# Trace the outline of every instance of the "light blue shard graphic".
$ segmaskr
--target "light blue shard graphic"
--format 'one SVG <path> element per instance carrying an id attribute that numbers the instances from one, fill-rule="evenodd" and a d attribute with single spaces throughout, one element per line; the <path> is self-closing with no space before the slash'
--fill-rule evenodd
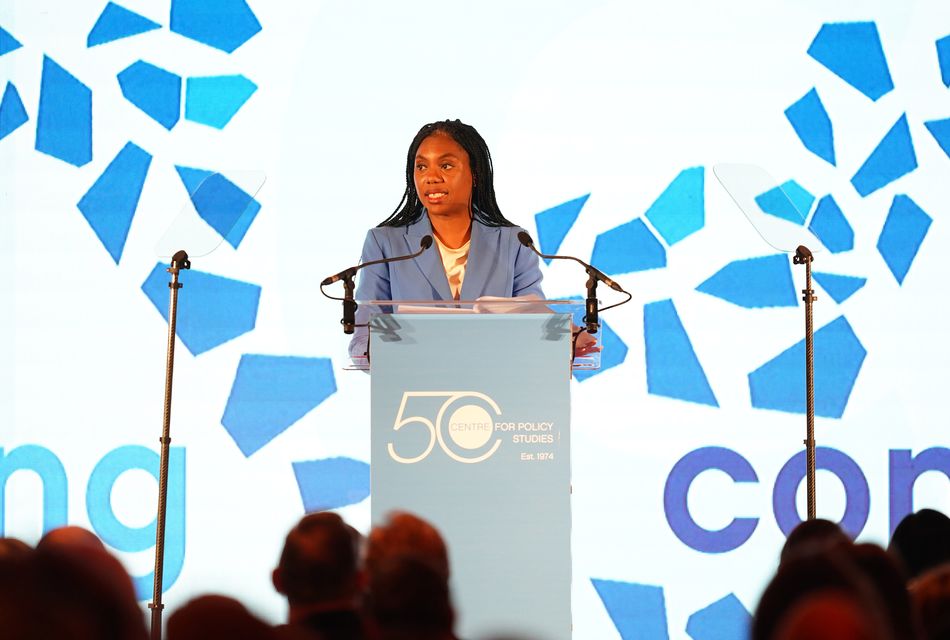
<path id="1" fill-rule="evenodd" d="M 813 275 L 816 281 L 828 294 L 838 304 L 842 303 L 860 289 L 866 284 L 867 279 L 859 277 L 842 275 L 815 271 Z"/>
<path id="2" fill-rule="evenodd" d="M 606 273 L 612 275 L 666 267 L 666 250 L 641 219 L 638 218 L 600 234 L 596 238 L 590 262 Z"/>
<path id="3" fill-rule="evenodd" d="M 691 615 L 688 620 L 686 630 L 692 640 L 746 640 L 749 636 L 751 625 L 751 615 L 734 594 L 730 594 Z"/>
<path id="4" fill-rule="evenodd" d="M 942 82 L 946 87 L 950 87 L 950 35 L 941 38 L 936 41 L 936 46 Z"/>
<path id="5" fill-rule="evenodd" d="M 744 308 L 791 307 L 797 306 L 797 297 L 788 257 L 784 254 L 771 255 L 734 261 L 724 266 L 712 276 L 698 286 L 696 290 L 722 299 Z"/>
<path id="6" fill-rule="evenodd" d="M 539 249 L 541 253 L 550 254 L 557 254 L 562 242 L 578 217 L 580 212 L 591 194 L 582 196 L 535 214 L 535 223 L 537 228 Z M 550 264 L 551 260 L 544 258 L 545 264 Z"/>
<path id="7" fill-rule="evenodd" d="M 159 24 L 139 14 L 113 2 L 109 2 L 106 6 L 93 27 L 87 37 L 87 48 L 103 44 L 160 28 Z"/>
<path id="8" fill-rule="evenodd" d="M 894 87 L 876 24 L 872 22 L 851 22 L 849 23 L 827 23 L 823 25 L 808 49 L 808 54 L 850 85 L 874 101 L 891 91 Z"/>
<path id="9" fill-rule="evenodd" d="M 669 640 L 669 635 L 663 587 L 591 578 L 592 583 L 618 632 L 623 640 Z"/>
<path id="10" fill-rule="evenodd" d="M 8 81 L 3 94 L 2 100 L 0 100 L 0 140 L 1 140 L 27 122 L 29 118 L 18 92 L 16 88 L 12 83 Z"/>
<path id="11" fill-rule="evenodd" d="M 241 358 L 228 401 L 222 419 L 222 424 L 246 457 L 259 450 L 320 404 L 337 390 L 330 360 L 326 358 L 245 354 Z"/>
<path id="12" fill-rule="evenodd" d="M 221 235 L 232 247 L 237 248 L 243 239 L 261 207 L 257 200 L 222 175 L 206 170 L 179 166 L 175 167 L 199 216 Z"/>
<path id="13" fill-rule="evenodd" d="M 133 143 L 128 142 L 77 204 L 79 209 L 116 264 L 119 263 L 152 158 L 151 155 Z"/>
<path id="14" fill-rule="evenodd" d="M 183 286 L 179 294 L 176 333 L 190 353 L 198 355 L 252 330 L 255 326 L 261 290 L 260 286 L 195 270 L 182 271 L 179 279 Z M 168 265 L 158 263 L 141 286 L 143 291 L 164 319 L 168 322 L 169 286 L 170 275 L 166 272 Z"/>
<path id="15" fill-rule="evenodd" d="M 607 370 L 623 363 L 628 353 L 628 347 L 606 322 L 601 320 L 600 331 L 597 337 L 602 347 L 600 368 L 595 370 L 587 370 L 579 369 L 574 371 L 574 376 L 578 381 L 582 382 Z"/>
<path id="16" fill-rule="evenodd" d="M 937 142 L 946 155 L 950 158 L 950 118 L 946 119 L 925 122 L 925 126 Z"/>
<path id="17" fill-rule="evenodd" d="M 336 509 L 361 502 L 370 495 L 370 465 L 364 462 L 344 457 L 332 458 L 292 463 L 293 468 L 305 513 Z"/>
<path id="18" fill-rule="evenodd" d="M 4 55 L 17 49 L 22 47 L 22 44 L 5 29 L 0 26 L 0 56 Z"/>
<path id="19" fill-rule="evenodd" d="M 861 196 L 866 196 L 883 187 L 917 168 L 917 161 L 906 116 L 904 113 L 884 137 L 850 181 Z"/>
<path id="20" fill-rule="evenodd" d="M 915 258 L 932 222 L 932 218 L 909 197 L 905 195 L 898 195 L 894 198 L 877 243 L 877 249 L 899 284 L 902 284 Z"/>
<path id="21" fill-rule="evenodd" d="M 814 368 L 815 414 L 822 417 L 841 418 L 867 352 L 844 316 L 840 316 L 814 333 Z M 802 414 L 806 412 L 805 343 L 803 339 L 748 375 L 752 407 Z"/>
<path id="22" fill-rule="evenodd" d="M 718 407 L 718 403 L 672 301 L 668 299 L 644 305 L 644 333 L 648 392 L 651 394 Z"/>
<path id="23" fill-rule="evenodd" d="M 680 172 L 646 212 L 645 216 L 670 247 L 704 226 L 705 213 L 704 202 L 704 168 L 700 166 L 686 169 Z"/>
<path id="24" fill-rule="evenodd" d="M 226 52 L 231 53 L 260 31 L 262 27 L 245 0 L 171 0 L 170 30 L 188 38 Z"/>
<path id="25" fill-rule="evenodd" d="M 765 192 L 755 197 L 755 201 L 763 212 L 796 224 L 803 225 L 810 211 L 815 199 L 813 195 L 792 179 Z"/>
<path id="26" fill-rule="evenodd" d="M 833 253 L 849 251 L 854 247 L 854 233 L 853 229 L 834 199 L 831 195 L 827 195 L 820 199 L 809 225 L 809 229 L 821 242 L 827 248 Z"/>
<path id="27" fill-rule="evenodd" d="M 830 118 L 814 87 L 808 93 L 785 110 L 785 114 L 797 135 L 805 147 L 814 154 L 832 165 L 836 165 L 833 130 Z"/>
<path id="28" fill-rule="evenodd" d="M 170 131 L 180 119 L 181 103 L 181 77 L 144 61 L 139 60 L 120 72 L 117 77 L 124 97 L 154 120 Z"/>
<path id="29" fill-rule="evenodd" d="M 78 167 L 85 165 L 92 159 L 92 91 L 49 57 L 44 55 L 42 71 L 35 146 L 37 151 L 57 158 Z"/>
<path id="30" fill-rule="evenodd" d="M 229 76 L 193 77 L 186 80 L 185 119 L 222 130 L 257 89 L 257 85 L 242 75 L 231 75 Z"/>

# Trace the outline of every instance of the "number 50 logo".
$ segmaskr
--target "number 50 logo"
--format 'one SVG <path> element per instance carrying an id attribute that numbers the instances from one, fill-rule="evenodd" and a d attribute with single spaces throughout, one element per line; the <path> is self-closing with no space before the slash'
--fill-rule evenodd
<path id="1" fill-rule="evenodd" d="M 443 435 L 444 420 L 450 441 L 459 448 L 472 454 L 487 446 L 494 433 L 494 418 L 483 405 L 487 405 L 497 415 L 502 414 L 496 402 L 483 393 L 471 391 L 442 391 L 438 392 L 406 391 L 403 395 L 392 429 L 397 432 L 405 426 L 415 423 L 421 424 L 428 430 L 429 440 L 423 452 L 415 457 L 405 457 L 398 454 L 391 441 L 388 445 L 388 452 L 393 460 L 406 464 L 416 463 L 428 457 L 437 443 L 447 455 L 458 462 L 477 463 L 485 460 L 495 453 L 501 444 L 501 439 L 496 439 L 489 449 L 480 454 L 471 456 L 460 455 L 448 445 Z M 445 398 L 436 415 L 434 424 L 428 417 L 420 415 L 406 415 L 406 407 L 410 398 Z M 482 401 L 475 405 L 471 400 Z"/>

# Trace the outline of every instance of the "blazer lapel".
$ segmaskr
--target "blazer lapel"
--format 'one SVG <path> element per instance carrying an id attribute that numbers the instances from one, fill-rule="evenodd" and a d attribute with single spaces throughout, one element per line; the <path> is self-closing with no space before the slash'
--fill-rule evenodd
<path id="1" fill-rule="evenodd" d="M 450 290 L 441 256 L 433 237 L 433 245 L 419 256 L 413 259 L 414 262 L 441 300 L 452 300 L 452 296 Z M 427 214 L 418 221 L 408 227 L 406 233 L 407 253 L 413 253 L 419 250 L 421 239 L 426 235 L 434 235 Z"/>
<path id="2" fill-rule="evenodd" d="M 494 266 L 494 262 L 499 259 L 504 260 L 505 257 L 500 255 L 500 249 L 499 244 L 501 235 L 497 227 L 487 227 L 473 220 L 472 224 L 471 241 L 460 298 L 464 300 L 472 300 L 484 295 L 487 282 Z"/>

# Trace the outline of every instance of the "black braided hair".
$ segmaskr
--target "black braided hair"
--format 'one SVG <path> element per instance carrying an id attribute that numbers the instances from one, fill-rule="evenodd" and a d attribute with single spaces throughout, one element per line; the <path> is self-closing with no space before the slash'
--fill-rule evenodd
<path id="1" fill-rule="evenodd" d="M 378 226 L 389 226 L 394 227 L 407 226 L 419 220 L 423 214 L 424 208 L 417 194 L 414 177 L 415 156 L 423 140 L 435 133 L 442 133 L 449 136 L 467 152 L 473 179 L 473 185 L 471 199 L 471 214 L 473 219 L 486 226 L 499 227 L 516 226 L 504 217 L 497 204 L 493 183 L 493 171 L 490 153 L 485 141 L 475 128 L 456 119 L 440 121 L 424 125 L 413 139 L 407 154 L 406 177 L 406 187 L 401 200 L 392 214 Z"/>

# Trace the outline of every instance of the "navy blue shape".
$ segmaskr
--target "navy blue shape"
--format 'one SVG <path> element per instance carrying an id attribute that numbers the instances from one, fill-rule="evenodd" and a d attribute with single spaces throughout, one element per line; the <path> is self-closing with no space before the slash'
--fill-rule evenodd
<path id="1" fill-rule="evenodd" d="M 183 36 L 229 53 L 234 51 L 261 30 L 261 25 L 245 0 L 172 0 L 170 18 L 170 30 Z"/>
<path id="2" fill-rule="evenodd" d="M 22 47 L 22 44 L 6 30 L 0 26 L 0 56 L 4 55 L 10 52 Z"/>
<path id="3" fill-rule="evenodd" d="M 833 253 L 839 253 L 853 249 L 854 243 L 854 230 L 831 195 L 825 195 L 819 202 L 809 224 L 809 229 L 821 242 L 827 248 Z"/>
<path id="4" fill-rule="evenodd" d="M 936 40 L 936 46 L 942 81 L 946 87 L 950 87 L 950 35 Z"/>
<path id="5" fill-rule="evenodd" d="M 87 37 L 87 48 L 95 46 L 160 28 L 159 24 L 141 15 L 110 1 L 106 6 L 93 27 Z"/>
<path id="6" fill-rule="evenodd" d="M 698 291 L 717 297 L 745 308 L 784 307 L 797 306 L 797 297 L 788 258 L 785 254 L 776 254 L 767 256 L 738 260 L 729 263 L 697 287 Z"/>
<path id="7" fill-rule="evenodd" d="M 671 299 L 644 304 L 644 334 L 648 393 L 718 407 L 718 403 L 685 329 Z"/>
<path id="8" fill-rule="evenodd" d="M 803 225 L 814 201 L 814 196 L 795 181 L 789 180 L 782 184 L 756 196 L 755 201 L 763 212 L 780 218 L 796 224 Z"/>
<path id="9" fill-rule="evenodd" d="M 116 264 L 119 263 L 152 158 L 151 155 L 133 143 L 128 142 L 84 195 L 77 206 Z"/>
<path id="10" fill-rule="evenodd" d="M 835 302 L 839 304 L 847 299 L 866 284 L 867 279 L 859 277 L 841 275 L 814 271 L 813 275 L 818 284 L 830 295 Z"/>
<path id="11" fill-rule="evenodd" d="M 917 161 L 905 113 L 903 114 L 884 137 L 851 180 L 852 184 L 861 196 L 866 196 L 917 168 Z"/>
<path id="12" fill-rule="evenodd" d="M 617 366 L 623 363 L 628 353 L 628 347 L 606 322 L 601 321 L 600 330 L 598 336 L 602 349 L 601 355 L 600 368 L 595 370 L 587 370 L 579 369 L 574 371 L 574 376 L 578 381 L 582 382 L 609 369 Z M 580 318 L 574 321 L 580 325 Z"/>
<path id="13" fill-rule="evenodd" d="M 241 358 L 221 423 L 246 457 L 255 453 L 321 403 L 337 390 L 330 360 L 326 358 L 315 358 L 245 354 Z"/>
<path id="14" fill-rule="evenodd" d="M 751 615 L 734 594 L 731 593 L 691 615 L 688 620 L 686 630 L 687 634 L 694 640 L 746 640 L 749 636 L 749 632 L 751 628 Z"/>
<path id="15" fill-rule="evenodd" d="M 669 640 L 669 635 L 663 587 L 591 578 L 592 583 L 622 639 L 627 640 Z"/>
<path id="16" fill-rule="evenodd" d="M 358 503 L 366 499 L 370 493 L 370 465 L 364 462 L 344 457 L 298 462 L 292 464 L 304 508 L 305 513 L 335 509 Z"/>
<path id="17" fill-rule="evenodd" d="M 538 242 L 541 252 L 547 254 L 556 254 L 563 240 L 575 222 L 580 212 L 591 194 L 582 196 L 535 214 L 535 222 L 538 234 Z M 544 259 L 546 264 L 550 264 L 551 259 Z"/>
<path id="18" fill-rule="evenodd" d="M 78 167 L 85 165 L 92 159 L 92 91 L 49 57 L 44 55 L 43 63 L 35 145 L 35 150 L 52 156 Z"/>
<path id="19" fill-rule="evenodd" d="M 846 82 L 874 101 L 891 91 L 894 87 L 877 28 L 875 22 L 852 22 L 850 23 L 827 23 L 823 25 L 809 47 L 808 54 Z"/>
<path id="20" fill-rule="evenodd" d="M 8 81 L 3 94 L 2 100 L 0 100 L 0 140 L 1 140 L 28 121 L 29 118 L 18 92 L 16 88 L 12 83 Z"/>
<path id="21" fill-rule="evenodd" d="M 257 89 L 257 85 L 242 75 L 204 77 L 188 78 L 186 84 L 186 98 L 185 115 L 186 119 L 219 129 L 223 129 L 231 119 Z"/>
<path id="22" fill-rule="evenodd" d="M 184 285 L 178 298 L 177 335 L 192 355 L 198 355 L 252 330 L 255 326 L 261 290 L 260 286 L 195 270 L 182 271 L 179 280 Z M 142 285 L 142 290 L 167 322 L 169 297 L 167 265 L 158 263 Z"/>
<path id="23" fill-rule="evenodd" d="M 666 250 L 642 220 L 638 218 L 600 234 L 596 238 L 590 262 L 606 273 L 610 275 L 666 267 Z"/>
<path id="24" fill-rule="evenodd" d="M 705 214 L 704 187 L 704 168 L 700 166 L 686 169 L 680 172 L 646 212 L 645 216 L 657 231 L 670 246 L 704 227 Z"/>
<path id="25" fill-rule="evenodd" d="M 909 197 L 905 195 L 896 195 L 893 201 L 876 246 L 898 283 L 902 284 L 915 258 L 932 222 L 932 218 Z"/>
<path id="26" fill-rule="evenodd" d="M 950 158 L 950 118 L 946 119 L 925 122 L 925 125 L 946 155 Z"/>
<path id="27" fill-rule="evenodd" d="M 797 135 L 807 149 L 832 165 L 836 165 L 833 130 L 832 124 L 827 112 L 817 93 L 816 89 L 812 88 L 808 93 L 785 110 L 785 114 Z"/>
<path id="28" fill-rule="evenodd" d="M 822 417 L 841 418 L 867 352 L 844 316 L 840 316 L 814 333 L 814 366 L 815 414 Z M 748 375 L 752 407 L 802 414 L 806 412 L 805 345 L 803 339 Z"/>
<path id="29" fill-rule="evenodd" d="M 139 60 L 120 72 L 117 77 L 124 97 L 154 120 L 170 131 L 180 119 L 181 103 L 181 77 L 144 61 Z"/>
<path id="30" fill-rule="evenodd" d="M 249 194 L 220 174 L 205 170 L 180 166 L 176 166 L 179 175 L 199 216 L 221 235 L 234 249 L 239 246 L 260 209 L 260 204 Z"/>

